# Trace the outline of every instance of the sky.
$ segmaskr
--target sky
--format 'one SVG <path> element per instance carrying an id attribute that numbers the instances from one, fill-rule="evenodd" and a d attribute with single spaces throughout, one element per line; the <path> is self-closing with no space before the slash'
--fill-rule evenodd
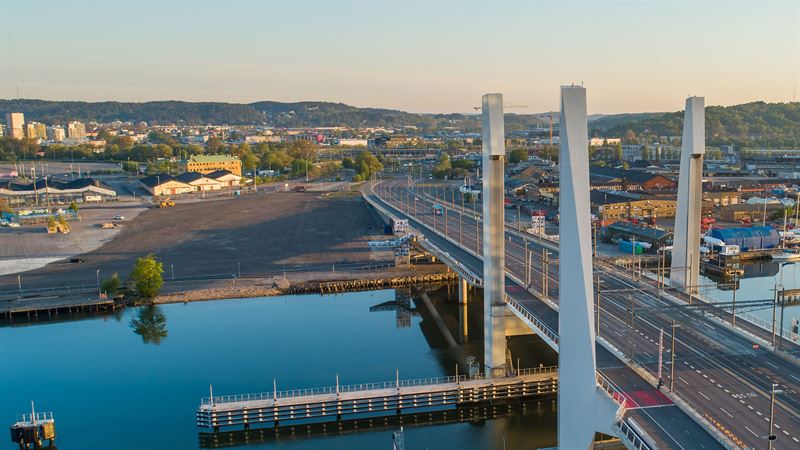
<path id="1" fill-rule="evenodd" d="M 800 0 L 693 0 L 431 1 L 301 0 L 0 0 L 0 98 L 35 98 L 51 100 L 114 101 L 178 100 L 235 102 L 318 100 L 419 112 L 471 112 L 485 92 L 501 92 L 513 112 L 530 113 L 557 110 L 559 86 L 579 82 L 586 86 L 590 113 L 610 113 L 681 110 L 687 95 L 705 96 L 708 105 L 730 105 L 754 101 L 783 102 L 795 100 L 798 96 Z"/>

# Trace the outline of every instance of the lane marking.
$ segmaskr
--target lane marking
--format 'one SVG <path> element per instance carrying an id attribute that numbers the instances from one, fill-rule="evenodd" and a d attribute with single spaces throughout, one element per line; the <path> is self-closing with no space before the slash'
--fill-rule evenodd
<path id="1" fill-rule="evenodd" d="M 778 367 L 771 363 L 767 361 L 765 361 L 766 363 L 767 364 L 771 366 L 776 369 L 780 369 Z"/>
<path id="2" fill-rule="evenodd" d="M 677 378 L 681 381 L 687 385 L 689 385 L 689 383 L 681 377 L 679 375 Z"/>
<path id="3" fill-rule="evenodd" d="M 698 391 L 699 394 L 707 400 L 709 401 L 712 400 L 700 391 Z"/>
<path id="4" fill-rule="evenodd" d="M 746 429 L 752 434 L 757 437 L 759 437 L 759 435 L 752 431 L 749 427 L 745 426 L 745 430 Z"/>
<path id="5" fill-rule="evenodd" d="M 724 409 L 720 407 L 719 409 L 727 415 L 732 418 L 734 417 L 733 415 L 728 412 Z"/>

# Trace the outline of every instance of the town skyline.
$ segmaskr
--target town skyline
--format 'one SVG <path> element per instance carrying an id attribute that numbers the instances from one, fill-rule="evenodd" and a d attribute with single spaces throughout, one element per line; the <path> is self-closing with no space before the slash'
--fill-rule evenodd
<path id="1" fill-rule="evenodd" d="M 37 98 L 54 100 L 138 102 L 168 100 L 249 103 L 265 99 L 283 102 L 328 101 L 363 107 L 388 108 L 419 113 L 471 112 L 482 92 L 503 92 L 509 104 L 523 105 L 512 112 L 529 113 L 557 110 L 558 86 L 574 82 L 592 89 L 587 105 L 592 113 L 679 111 L 686 95 L 704 95 L 710 105 L 735 105 L 754 101 L 791 102 L 798 97 L 798 5 L 797 1 L 735 2 L 655 2 L 603 1 L 545 2 L 504 2 L 490 6 L 477 3 L 365 2 L 234 2 L 237 14 L 226 14 L 224 4 L 204 1 L 187 8 L 187 2 L 174 0 L 157 9 L 147 2 L 138 4 L 82 2 L 73 3 L 4 0 L 0 2 L 0 39 L 9 44 L 0 55 L 0 98 Z M 45 33 L 39 35 L 27 33 L 25 21 L 17 19 L 34 14 Z M 82 29 L 73 25 L 81 22 L 98 24 Z M 53 35 L 59 36 L 59 46 L 49 45 Z M 134 32 L 147 22 L 147 32 Z"/>

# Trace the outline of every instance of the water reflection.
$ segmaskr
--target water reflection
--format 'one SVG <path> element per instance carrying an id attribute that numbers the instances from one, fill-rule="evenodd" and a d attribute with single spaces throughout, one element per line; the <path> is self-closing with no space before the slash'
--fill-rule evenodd
<path id="1" fill-rule="evenodd" d="M 162 340 L 166 338 L 168 334 L 167 325 L 167 318 L 157 305 L 149 305 L 140 309 L 136 318 L 131 319 L 130 326 L 136 334 L 140 335 L 145 344 L 151 343 L 156 345 L 160 344 Z"/>

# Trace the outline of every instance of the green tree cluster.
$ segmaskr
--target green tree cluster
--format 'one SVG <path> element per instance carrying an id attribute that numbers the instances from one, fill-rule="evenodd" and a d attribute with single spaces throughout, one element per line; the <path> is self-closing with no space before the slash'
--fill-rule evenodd
<path id="1" fill-rule="evenodd" d="M 370 152 L 365 150 L 360 153 L 359 154 L 354 162 L 354 166 L 356 171 L 356 174 L 353 180 L 356 181 L 365 181 L 370 179 L 373 175 L 383 170 L 383 164 Z"/>

